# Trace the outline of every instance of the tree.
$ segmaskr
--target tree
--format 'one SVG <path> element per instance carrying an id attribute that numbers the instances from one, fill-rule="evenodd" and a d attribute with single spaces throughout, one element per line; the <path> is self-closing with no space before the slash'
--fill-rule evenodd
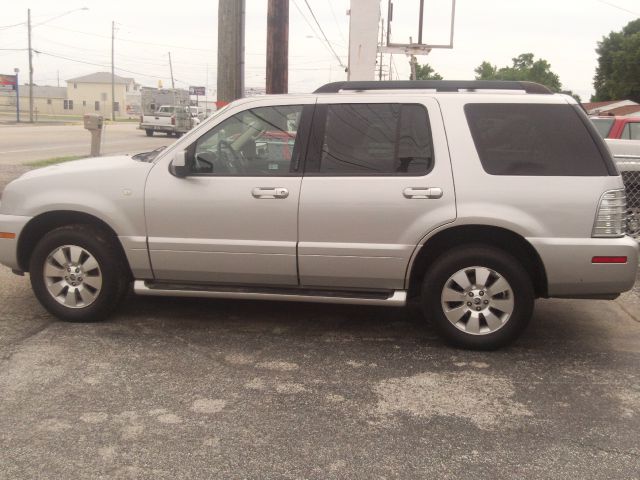
<path id="1" fill-rule="evenodd" d="M 476 80 L 501 80 L 530 81 L 542 84 L 546 86 L 554 92 L 560 92 L 562 88 L 558 75 L 551 71 L 551 65 L 546 60 L 542 59 L 534 60 L 534 53 L 524 53 L 512 59 L 513 65 L 500 68 L 485 61 L 473 71 L 476 73 Z"/>
<path id="2" fill-rule="evenodd" d="M 443 80 L 443 77 L 439 74 L 428 64 L 421 65 L 416 63 L 416 80 Z"/>
<path id="3" fill-rule="evenodd" d="M 619 32 L 612 32 L 600 41 L 596 50 L 598 56 L 598 65 L 594 79 L 595 96 L 591 97 L 593 101 L 601 101 L 627 99 L 640 102 L 640 18 L 629 23 Z"/>

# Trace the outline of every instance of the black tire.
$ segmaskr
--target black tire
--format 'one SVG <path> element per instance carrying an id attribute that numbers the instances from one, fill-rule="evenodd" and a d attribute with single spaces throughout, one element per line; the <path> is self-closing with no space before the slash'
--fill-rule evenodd
<path id="1" fill-rule="evenodd" d="M 508 253 L 493 247 L 482 245 L 470 245 L 454 248 L 444 254 L 434 262 L 426 273 L 423 281 L 421 301 L 424 313 L 444 339 L 451 345 L 461 348 L 479 350 L 491 350 L 503 347 L 514 341 L 526 328 L 533 313 L 535 295 L 530 276 L 519 261 Z M 443 290 L 450 277 L 460 271 L 471 267 L 482 267 L 492 270 L 502 276 L 509 284 L 513 293 L 513 311 L 502 326 L 493 331 L 485 323 L 486 334 L 474 334 L 463 331 L 447 319 L 441 302 Z"/>
<path id="2" fill-rule="evenodd" d="M 114 240 L 101 229 L 88 225 L 70 225 L 55 229 L 46 234 L 37 244 L 31 256 L 29 268 L 31 284 L 37 298 L 46 310 L 62 320 L 72 322 L 96 322 L 104 319 L 115 310 L 127 293 L 130 282 L 130 276 L 124 259 Z M 44 275 L 45 264 L 50 254 L 58 248 L 67 245 L 72 245 L 80 247 L 91 253 L 97 262 L 102 276 L 102 284 L 92 303 L 84 307 L 72 308 L 64 305 L 55 299 L 48 289 Z"/>
<path id="3" fill-rule="evenodd" d="M 147 129 L 145 130 L 146 136 L 150 137 L 153 136 L 154 132 L 155 131 L 151 129 Z"/>

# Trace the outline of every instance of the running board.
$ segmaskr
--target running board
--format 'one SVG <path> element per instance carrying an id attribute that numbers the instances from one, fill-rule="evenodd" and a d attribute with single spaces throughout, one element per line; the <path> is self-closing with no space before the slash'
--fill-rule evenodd
<path id="1" fill-rule="evenodd" d="M 393 306 L 401 307 L 406 304 L 407 292 L 400 290 L 385 292 L 371 292 L 337 291 L 302 289 L 251 288 L 241 287 L 212 287 L 196 285 L 184 285 L 164 284 L 135 280 L 134 285 L 134 292 L 139 295 L 151 296 L 198 297 L 207 298 L 263 300 L 346 304 Z"/>

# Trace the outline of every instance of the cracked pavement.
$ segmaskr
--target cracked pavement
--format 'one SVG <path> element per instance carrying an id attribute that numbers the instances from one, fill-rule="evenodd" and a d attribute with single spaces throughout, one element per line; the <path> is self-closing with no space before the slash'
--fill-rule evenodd
<path id="1" fill-rule="evenodd" d="M 41 308 L 29 290 L 28 278 L 14 276 L 4 267 L 0 271 L 0 452 L 1 478 L 413 478 L 638 478 L 640 471 L 640 376 L 640 322 L 627 312 L 638 314 L 630 296 L 614 302 L 551 300 L 538 301 L 532 326 L 512 348 L 490 353 L 460 351 L 444 346 L 414 310 L 324 305 L 129 297 L 118 314 L 104 324 L 70 324 L 56 321 Z"/>
<path id="2" fill-rule="evenodd" d="M 114 317 L 100 324 L 70 324 L 57 321 L 40 307 L 30 290 L 28 276 L 19 277 L 0 266 L 0 479 L 203 478 L 316 478 L 567 479 L 640 479 L 640 284 L 615 301 L 538 300 L 532 325 L 512 347 L 496 352 L 468 352 L 445 347 L 413 307 L 404 309 L 261 302 L 129 297 Z M 22 167 L 4 167 L 0 169 L 0 191 L 5 182 L 22 171 Z"/>

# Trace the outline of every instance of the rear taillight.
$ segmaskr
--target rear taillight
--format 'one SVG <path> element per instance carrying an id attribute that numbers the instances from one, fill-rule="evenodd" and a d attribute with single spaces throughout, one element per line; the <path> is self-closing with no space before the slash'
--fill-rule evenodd
<path id="1" fill-rule="evenodd" d="M 604 193 L 601 198 L 593 227 L 592 236 L 602 238 L 620 237 L 625 234 L 626 212 L 626 198 L 624 190 L 611 190 Z"/>
<path id="2" fill-rule="evenodd" d="M 175 115 L 171 117 L 171 124 L 174 125 L 176 124 L 176 119 Z"/>

